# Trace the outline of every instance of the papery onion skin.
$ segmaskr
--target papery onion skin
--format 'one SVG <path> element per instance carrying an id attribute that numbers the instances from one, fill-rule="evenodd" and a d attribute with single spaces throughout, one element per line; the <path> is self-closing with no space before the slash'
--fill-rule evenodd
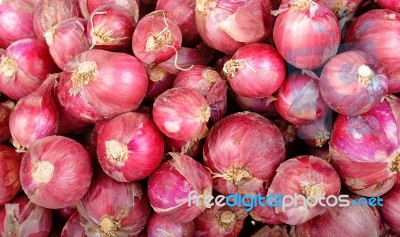
<path id="1" fill-rule="evenodd" d="M 313 196 L 317 198 L 323 197 L 327 197 L 331 195 L 338 196 L 340 192 L 341 185 L 339 176 L 333 167 L 327 162 L 318 157 L 308 156 L 299 156 L 292 159 L 290 159 L 281 164 L 276 171 L 277 173 L 273 179 L 271 185 L 268 190 L 268 195 L 275 195 L 282 194 L 282 196 L 289 195 L 293 197 L 296 195 L 302 195 L 306 198 L 310 196 Z M 304 223 L 320 215 L 326 211 L 326 203 L 325 206 L 318 204 L 314 206 L 307 206 L 301 199 L 297 201 L 297 205 L 287 206 L 285 210 L 280 206 L 275 207 L 274 210 L 280 220 L 284 223 L 292 225 L 296 225 Z"/>
<path id="2" fill-rule="evenodd" d="M 290 237 L 286 229 L 286 226 L 277 225 L 271 226 L 266 225 L 256 232 L 252 237 Z"/>
<path id="3" fill-rule="evenodd" d="M 55 209 L 67 207 L 74 205 L 77 201 L 83 197 L 89 188 L 92 176 L 92 164 L 88 153 L 82 145 L 71 139 L 60 136 L 50 136 L 38 140 L 32 145 L 28 152 L 23 155 L 22 160 L 20 174 L 21 184 L 22 188 L 32 202 L 43 207 Z"/>
<path id="4" fill-rule="evenodd" d="M 81 221 L 79 212 L 75 212 L 69 219 L 65 225 L 64 226 L 61 233 L 61 237 L 86 237 L 84 229 L 81 225 Z"/>
<path id="5" fill-rule="evenodd" d="M 61 1 L 57 0 L 40 0 L 37 5 L 34 12 L 33 17 L 33 27 L 36 35 L 39 40 L 44 40 L 44 33 L 48 30 L 53 26 L 66 19 L 74 17 L 80 17 L 81 16 L 79 5 L 77 0 L 65 0 Z"/>
<path id="6" fill-rule="evenodd" d="M 257 114 L 249 112 L 244 112 L 227 116 L 216 123 L 212 128 L 203 149 L 203 157 L 205 165 L 208 166 L 215 176 L 213 180 L 214 188 L 222 194 L 227 195 L 237 192 L 248 194 L 254 194 L 263 190 L 266 183 L 270 183 L 277 167 L 284 161 L 285 154 L 285 150 L 283 138 L 277 126 L 267 119 Z"/>
<path id="7" fill-rule="evenodd" d="M 399 164 L 399 136 L 400 132 L 399 127 L 399 116 L 400 102 L 398 98 L 391 96 L 368 112 L 359 116 L 347 117 L 343 115 L 339 115 L 335 122 L 332 133 L 330 144 L 330 153 L 331 159 L 343 182 L 351 191 L 357 194 L 370 197 L 379 196 L 389 191 L 398 180 Z"/>
<path id="8" fill-rule="evenodd" d="M 214 58 L 215 50 L 211 48 L 203 43 L 201 43 L 194 48 L 182 47 L 177 50 L 177 54 L 176 54 L 170 59 L 159 64 L 159 66 L 168 72 L 172 74 L 176 75 L 184 69 L 188 69 L 195 65 L 200 65 L 207 66 L 212 60 Z"/>
<path id="9" fill-rule="evenodd" d="M 134 55 L 141 61 L 147 64 L 158 64 L 167 60 L 174 56 L 177 50 L 181 47 L 182 41 L 182 34 L 179 27 L 168 12 L 159 10 L 151 13 L 142 18 L 138 23 L 133 34 L 132 41 L 132 47 Z"/>
<path id="10" fill-rule="evenodd" d="M 133 16 L 130 12 L 123 7 L 119 5 L 115 4 L 109 4 L 96 8 L 91 14 L 88 21 L 87 28 L 88 39 L 92 49 L 93 48 L 106 50 L 113 51 L 119 51 L 130 47 L 133 32 L 135 28 L 136 22 Z"/>
<path id="11" fill-rule="evenodd" d="M 2 205 L 7 202 L 8 202 L 19 192 L 21 187 L 19 177 L 19 173 L 21 162 L 20 156 L 11 148 L 4 145 L 0 145 L 0 178 L 1 176 L 0 183 L 0 205 Z"/>
<path id="12" fill-rule="evenodd" d="M 111 52 L 93 49 L 82 53 L 67 64 L 61 76 L 58 94 L 60 103 L 73 115 L 82 120 L 91 123 L 113 117 L 122 113 L 136 109 L 142 101 L 146 93 L 148 80 L 145 69 L 136 58 L 128 54 Z"/>
<path id="13" fill-rule="evenodd" d="M 58 111 L 54 95 L 55 76 L 50 75 L 37 90 L 19 100 L 11 113 L 9 124 L 14 146 L 19 152 L 23 151 L 28 148 L 37 140 L 49 136 L 57 134 L 59 120 L 58 115 Z"/>
<path id="14" fill-rule="evenodd" d="M 48 74 L 57 72 L 59 70 L 51 58 L 47 45 L 44 43 L 34 39 L 24 39 L 16 41 L 10 45 L 1 57 L 0 70 L 0 90 L 11 99 L 17 100 L 35 91 L 46 78 Z"/>
<path id="15" fill-rule="evenodd" d="M 249 44 L 242 47 L 232 56 L 232 59 L 226 62 L 223 69 L 225 75 L 228 79 L 231 87 L 238 95 L 252 98 L 257 97 L 266 97 L 270 96 L 279 89 L 285 79 L 286 71 L 286 65 L 284 60 L 272 46 L 260 43 L 256 43 L 252 44 Z"/>
<path id="16" fill-rule="evenodd" d="M 194 90 L 186 88 L 172 88 L 163 93 L 155 100 L 152 113 L 154 121 L 157 126 L 164 135 L 173 139 L 181 141 L 196 139 L 203 132 L 210 117 L 210 109 L 205 98 L 198 92 Z"/>
<path id="17" fill-rule="evenodd" d="M 360 50 L 372 55 L 381 63 L 385 73 L 386 73 L 389 80 L 389 93 L 395 93 L 400 92 L 400 65 L 398 60 L 400 56 L 400 13 L 398 13 L 388 9 L 378 9 L 374 10 L 371 10 L 361 15 L 352 23 L 346 34 L 345 41 L 349 49 Z"/>
<path id="18" fill-rule="evenodd" d="M 148 86 L 146 95 L 145 99 L 149 100 L 153 100 L 154 99 L 167 90 L 172 87 L 173 82 L 176 76 L 168 72 L 164 69 L 157 65 L 153 65 L 155 66 L 148 66 L 147 68 L 148 82 Z"/>
<path id="19" fill-rule="evenodd" d="M 244 220 L 248 215 L 245 208 L 233 208 L 225 206 L 221 208 L 215 205 L 212 207 L 207 209 L 198 217 L 194 220 L 195 228 L 193 236 L 196 237 L 212 237 L 216 236 L 227 237 L 234 237 L 238 236 L 240 232 L 243 228 Z"/>
<path id="20" fill-rule="evenodd" d="M 170 13 L 182 32 L 182 39 L 184 45 L 194 45 L 200 41 L 200 36 L 197 29 L 196 25 L 195 16 L 195 8 L 196 2 L 193 0 L 177 0 L 173 1 L 167 0 L 157 0 L 156 10 L 164 10 Z"/>
<path id="21" fill-rule="evenodd" d="M 283 83 L 276 96 L 276 100 L 274 102 L 277 112 L 286 120 L 296 125 L 300 125 L 314 122 L 326 116 L 329 110 L 328 106 L 321 95 L 320 90 L 319 81 L 306 74 L 298 73 L 292 73 Z"/>
<path id="22" fill-rule="evenodd" d="M 291 4 L 287 9 L 282 9 L 275 23 L 273 35 L 278 52 L 283 56 L 287 62 L 300 69 L 316 69 L 322 66 L 332 57 L 337 53 L 341 38 L 341 33 L 339 23 L 334 13 L 325 6 L 314 1 L 303 0 L 295 2 L 300 5 Z"/>
<path id="23" fill-rule="evenodd" d="M 35 38 L 35 33 L 33 29 L 33 12 L 36 5 L 36 0 L 23 0 L 19 1 L 11 0 L 5 0 L 1 2 L 0 7 L 0 48 L 7 48 L 9 45 L 18 40 L 28 38 Z"/>
<path id="24" fill-rule="evenodd" d="M 251 112 L 254 112 L 267 117 L 272 117 L 277 115 L 277 112 L 274 103 L 270 103 L 275 99 L 271 97 L 266 97 L 250 98 L 241 96 L 235 93 L 234 97 L 236 102 L 243 110 Z"/>
<path id="25" fill-rule="evenodd" d="M 216 122 L 222 118 L 226 112 L 227 108 L 227 92 L 228 88 L 226 83 L 219 75 L 216 71 L 210 68 L 200 65 L 196 65 L 189 70 L 180 72 L 174 80 L 173 87 L 177 88 L 180 87 L 193 89 L 201 93 L 206 98 L 207 102 L 210 107 L 211 111 L 211 115 L 210 119 L 214 122 Z"/>
<path id="26" fill-rule="evenodd" d="M 211 174 L 198 162 L 186 155 L 178 153 L 168 153 L 173 158 L 164 163 L 150 176 L 148 184 L 148 194 L 151 206 L 155 212 L 171 221 L 179 223 L 186 223 L 190 222 L 200 215 L 204 208 L 202 205 L 196 206 L 194 201 L 189 207 L 189 195 L 192 191 L 193 196 L 207 194 L 211 194 L 212 190 L 212 181 Z"/>
<path id="27" fill-rule="evenodd" d="M 272 32 L 272 16 L 270 12 L 272 9 L 272 5 L 270 0 L 264 1 L 254 0 L 238 1 L 229 1 L 225 0 L 221 1 L 210 1 L 196 0 L 196 22 L 197 28 L 203 41 L 211 47 L 228 54 L 232 54 L 245 44 L 250 43 L 261 42 L 269 36 Z"/>
<path id="28" fill-rule="evenodd" d="M 381 69 L 374 59 L 366 53 L 357 50 L 353 50 L 334 56 L 323 68 L 320 79 L 320 88 L 322 96 L 328 105 L 337 112 L 346 115 L 353 116 L 365 113 L 382 101 L 388 92 L 388 80 L 385 74 L 380 73 Z"/>
<path id="29" fill-rule="evenodd" d="M 140 182 L 121 183 L 116 181 L 102 172 L 97 172 L 93 178 L 90 188 L 86 194 L 77 204 L 78 210 L 81 216 L 81 224 L 85 229 L 85 234 L 89 236 L 124 236 L 133 237 L 140 233 L 145 227 L 150 214 L 150 208 L 147 197 L 143 194 Z"/>
<path id="30" fill-rule="evenodd" d="M 62 69 L 64 68 L 66 64 L 76 56 L 84 51 L 88 50 L 90 46 L 87 36 L 86 27 L 88 22 L 84 19 L 75 17 L 73 18 L 69 18 L 63 21 L 52 27 L 44 34 L 46 42 L 49 47 L 49 52 L 57 66 Z"/>
<path id="31" fill-rule="evenodd" d="M 392 230 L 398 234 L 400 234 L 400 217 L 399 213 L 400 209 L 398 203 L 399 198 L 400 200 L 400 183 L 397 183 L 389 192 L 382 196 L 383 202 L 381 203 L 384 205 L 380 207 L 380 210 L 385 222 L 391 229 Z"/>
<path id="32" fill-rule="evenodd" d="M 156 213 L 154 213 L 150 218 L 148 223 L 147 226 L 147 237 L 168 237 L 172 236 L 179 237 L 189 237 L 193 236 L 194 227 L 194 223 L 193 222 L 183 223 L 178 223 L 171 221 Z"/>
<path id="33" fill-rule="evenodd" d="M 20 194 L 17 196 L 8 203 L 0 207 L 0 232 L 2 236 L 13 236 L 36 237 L 48 237 L 52 226 L 52 215 L 51 210 L 45 208 L 34 204 L 28 197 L 22 194 Z"/>
<path id="34" fill-rule="evenodd" d="M 339 20 L 345 18 L 346 16 L 349 20 L 352 17 L 357 10 L 359 5 L 361 4 L 362 0 L 315 0 L 313 1 L 318 2 L 326 5 L 329 9 L 333 11 Z M 292 0 L 283 0 L 281 4 L 286 4 L 290 2 Z"/>
<path id="35" fill-rule="evenodd" d="M 364 204 L 359 205 L 351 205 L 347 207 L 339 207 L 341 206 L 328 207 L 324 213 L 305 223 L 295 227 L 295 235 L 298 237 L 307 237 L 328 236 L 334 234 L 338 236 L 350 236 L 354 237 L 377 236 L 382 236 L 383 225 L 382 220 L 377 208 L 368 206 Z M 350 199 L 351 203 L 354 199 Z"/>
<path id="36" fill-rule="evenodd" d="M 384 8 L 390 9 L 399 13 L 400 13 L 400 2 L 399 2 L 395 0 L 375 0 L 375 1 L 380 7 L 386 9 Z"/>
<path id="37" fill-rule="evenodd" d="M 15 104 L 15 103 L 10 100 L 0 104 L 0 142 L 4 142 L 9 139 L 11 135 L 9 125 L 9 119 L 12 109 Z M 11 102 L 11 107 L 7 104 L 10 102 Z"/>
<path id="38" fill-rule="evenodd" d="M 127 10 L 133 15 L 136 22 L 138 21 L 139 17 L 139 11 L 140 1 L 138 0 L 86 0 L 78 0 L 79 2 L 80 9 L 82 13 L 83 16 L 87 19 L 89 19 L 90 14 L 96 9 L 101 6 L 112 3 L 117 4 L 123 7 Z"/>
<path id="39" fill-rule="evenodd" d="M 164 151 L 164 141 L 161 133 L 148 115 L 133 112 L 129 112 L 116 117 L 106 123 L 98 136 L 97 143 L 97 155 L 99 162 L 106 174 L 120 182 L 128 182 L 140 180 L 149 176 L 160 164 L 162 160 Z"/>

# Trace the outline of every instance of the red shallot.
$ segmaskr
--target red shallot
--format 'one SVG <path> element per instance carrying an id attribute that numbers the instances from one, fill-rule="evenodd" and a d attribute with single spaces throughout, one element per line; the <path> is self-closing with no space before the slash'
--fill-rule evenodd
<path id="1" fill-rule="evenodd" d="M 146 95 L 145 99 L 154 99 L 167 90 L 171 87 L 175 77 L 176 76 L 168 72 L 164 69 L 157 65 L 152 65 L 147 67 L 148 82 L 148 86 Z"/>
<path id="2" fill-rule="evenodd" d="M 267 97 L 272 95 L 276 91 L 277 91 L 284 81 L 286 73 L 286 67 L 285 62 L 276 50 L 270 45 L 259 43 L 255 43 L 253 44 L 249 44 L 242 47 L 233 55 L 231 59 L 224 64 L 223 71 L 228 80 L 231 87 L 238 95 L 252 98 L 257 97 Z"/>
<path id="3" fill-rule="evenodd" d="M 113 117 L 122 113 L 130 111 L 137 108 L 142 101 L 146 93 L 148 80 L 145 69 L 135 57 L 124 53 L 118 53 L 94 49 L 79 54 L 74 60 L 69 62 L 66 66 L 60 80 L 58 94 L 59 101 L 64 108 L 76 117 L 87 122 L 94 122 Z"/>
<path id="4" fill-rule="evenodd" d="M 287 62 L 300 69 L 316 69 L 321 67 L 332 57 L 337 53 L 341 38 L 341 33 L 340 26 L 335 14 L 324 5 L 312 0 L 293 0 L 287 5 L 282 5 L 277 12 L 279 15 L 275 23 L 273 37 L 278 51 Z"/>
<path id="5" fill-rule="evenodd" d="M 81 18 L 69 18 L 61 22 L 47 30 L 44 35 L 46 42 L 49 47 L 50 54 L 55 62 L 59 68 L 63 69 L 67 63 L 73 59 L 76 56 L 84 51 L 88 50 L 90 46 L 87 36 L 86 29 L 87 21 Z"/>
<path id="6" fill-rule="evenodd" d="M 211 117 L 210 116 L 211 121 L 216 122 L 222 118 L 226 112 L 227 108 L 227 90 L 228 88 L 225 81 L 221 79 L 218 73 L 214 70 L 210 68 L 204 66 L 196 65 L 189 70 L 180 72 L 175 79 L 173 85 L 174 88 L 180 87 L 192 89 L 197 91 L 201 93 L 206 98 L 207 102 L 210 107 Z"/>
<path id="7" fill-rule="evenodd" d="M 400 101 L 397 97 L 391 96 L 386 99 L 368 112 L 358 116 L 349 117 L 344 115 L 339 115 L 335 122 L 332 133 L 330 144 L 330 153 L 331 159 L 344 184 L 353 192 L 357 194 L 370 197 L 375 196 L 379 196 L 390 190 L 398 180 L 398 173 L 400 170 L 400 153 L 399 149 L 400 133 L 399 121 Z"/>
<path id="8" fill-rule="evenodd" d="M 10 45 L 1 57 L 0 68 L 0 90 L 11 99 L 17 100 L 35 91 L 46 78 L 48 74 L 57 72 L 58 68 L 54 63 L 50 55 L 48 48 L 46 44 L 34 39 L 23 39 L 17 41 Z"/>
<path id="9" fill-rule="evenodd" d="M 150 215 L 150 208 L 147 197 L 143 194 L 140 182 L 119 183 L 102 172 L 99 172 L 94 175 L 92 182 L 88 191 L 82 199 L 77 204 L 78 210 L 81 216 L 81 225 L 84 227 L 86 236 L 122 236 L 133 237 L 140 233 L 146 226 L 147 221 Z"/>
<path id="10" fill-rule="evenodd" d="M 353 50 L 334 56 L 323 68 L 320 79 L 320 88 L 322 96 L 328 105 L 337 112 L 346 115 L 353 116 L 365 113 L 382 101 L 388 92 L 388 80 L 385 74 L 380 74 L 381 70 L 373 58 L 361 51 Z"/>
<path id="11" fill-rule="evenodd" d="M 346 33 L 346 41 L 348 48 L 360 50 L 372 55 L 380 63 L 389 79 L 389 93 L 395 93 L 400 92 L 400 64 L 398 60 L 400 57 L 400 13 L 398 13 L 388 9 L 378 9 L 369 11 L 356 18 Z"/>
<path id="12" fill-rule="evenodd" d="M 50 75 L 37 90 L 25 97 L 19 100 L 11 113 L 9 124 L 12 137 L 12 143 L 18 152 L 22 152 L 28 148 L 37 140 L 41 138 L 53 135 L 56 135 L 59 121 L 57 107 L 54 95 L 55 75 Z"/>
<path id="13" fill-rule="evenodd" d="M 77 201 L 83 197 L 89 188 L 90 183 L 92 176 L 92 164 L 88 153 L 82 145 L 71 139 L 60 136 L 50 136 L 38 140 L 32 144 L 28 152 L 23 155 L 20 173 L 21 185 L 24 191 L 32 202 L 43 207 L 55 209 L 67 207 L 74 205 Z"/>
<path id="14" fill-rule="evenodd" d="M 132 48 L 135 56 L 141 61 L 147 64 L 158 64 L 167 60 L 174 56 L 176 54 L 182 43 L 182 34 L 179 27 L 167 11 L 158 10 L 145 16 L 139 21 L 133 34 L 132 43 Z"/>
<path id="15" fill-rule="evenodd" d="M 139 8 L 140 0 L 76 0 L 79 1 L 80 10 L 81 10 L 83 16 L 87 19 L 89 19 L 90 14 L 94 11 L 99 7 L 107 4 L 111 4 L 112 3 L 117 4 L 123 7 L 130 12 L 130 13 L 134 18 L 136 22 L 138 21 L 139 17 Z"/>
<path id="16" fill-rule="evenodd" d="M 280 220 L 284 223 L 292 225 L 296 225 L 304 223 L 320 215 L 325 212 L 328 204 L 329 197 L 334 196 L 336 199 L 340 192 L 341 185 L 339 176 L 333 167 L 327 162 L 320 158 L 312 156 L 299 156 L 288 160 L 281 164 L 276 171 L 277 172 L 268 190 L 268 195 L 281 195 L 285 198 L 280 205 L 274 207 L 274 210 Z M 294 197 L 301 195 L 303 198 Z M 288 201 L 286 197 L 292 197 Z"/>
<path id="17" fill-rule="evenodd" d="M 97 8 L 91 13 L 87 25 L 87 31 L 89 43 L 91 44 L 91 48 L 104 49 L 104 50 L 117 51 L 125 49 L 130 47 L 132 36 L 136 22 L 133 16 L 130 12 L 123 7 L 119 5 L 115 4 L 108 4 Z"/>
<path id="18" fill-rule="evenodd" d="M 166 136 L 179 141 L 185 141 L 198 138 L 204 131 L 207 123 L 210 117 L 210 109 L 205 98 L 197 91 L 187 88 L 174 88 L 168 90 L 162 94 L 155 100 L 152 113 L 154 121 L 157 126 Z"/>
<path id="19" fill-rule="evenodd" d="M 28 38 L 35 38 L 35 33 L 33 27 L 33 12 L 36 5 L 36 0 L 21 0 L 17 1 L 13 0 L 2 0 L 0 6 L 0 48 L 7 48 L 9 45 L 18 40 Z"/>
<path id="20" fill-rule="evenodd" d="M 164 141 L 161 133 L 148 115 L 133 112 L 129 112 L 116 117 L 107 122 L 98 134 L 97 143 L 97 155 L 99 162 L 105 173 L 114 179 L 120 182 L 129 182 L 143 179 L 150 175 L 160 164 L 162 160 L 164 151 Z"/>
<path id="21" fill-rule="evenodd" d="M 214 188 L 222 194 L 227 195 L 237 192 L 248 194 L 254 194 L 263 190 L 265 184 L 270 183 L 275 173 L 275 169 L 284 161 L 285 155 L 285 148 L 283 138 L 277 126 L 267 119 L 255 113 L 247 112 L 230 115 L 222 119 L 213 126 L 207 139 L 203 151 L 204 161 L 213 174 L 213 180 Z"/>
<path id="22" fill-rule="evenodd" d="M 212 181 L 210 173 L 205 169 L 203 165 L 186 155 L 178 153 L 169 153 L 169 155 L 172 159 L 165 162 L 151 175 L 148 184 L 148 194 L 151 206 L 155 212 L 171 221 L 179 223 L 186 223 L 190 222 L 200 215 L 204 209 L 204 203 L 199 202 L 190 200 L 189 196 L 192 194 L 194 198 L 203 195 L 211 195 L 212 189 Z"/>

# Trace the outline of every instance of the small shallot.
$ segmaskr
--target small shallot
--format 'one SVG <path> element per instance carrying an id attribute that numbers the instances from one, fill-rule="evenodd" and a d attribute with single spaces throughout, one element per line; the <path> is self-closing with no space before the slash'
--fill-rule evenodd
<path id="1" fill-rule="evenodd" d="M 21 159 L 19 155 L 11 148 L 4 145 L 0 145 L 0 178 L 1 176 L 0 185 L 0 205 L 2 205 L 10 200 L 19 192 L 21 187 L 19 177 L 19 172 L 21 163 Z"/>
<path id="2" fill-rule="evenodd" d="M 193 236 L 194 227 L 194 223 L 193 222 L 183 223 L 177 223 L 169 220 L 158 214 L 154 213 L 150 218 L 148 223 L 147 226 L 147 237 L 172 237 L 170 236 L 179 237 L 189 237 Z"/>

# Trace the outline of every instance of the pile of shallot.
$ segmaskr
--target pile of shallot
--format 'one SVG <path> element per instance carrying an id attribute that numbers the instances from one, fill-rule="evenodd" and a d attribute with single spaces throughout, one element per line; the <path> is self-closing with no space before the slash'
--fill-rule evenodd
<path id="1" fill-rule="evenodd" d="M 319 237 L 331 236 L 368 237 L 400 236 L 400 97 L 400 21 L 400 4 L 398 0 L 71 0 L 2 0 L 0 7 L 0 235 L 28 237 L 267 237 Z"/>

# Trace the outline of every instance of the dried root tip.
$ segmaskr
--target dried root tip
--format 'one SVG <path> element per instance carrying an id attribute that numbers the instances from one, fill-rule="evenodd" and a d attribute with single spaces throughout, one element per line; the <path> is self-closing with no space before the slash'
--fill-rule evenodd
<path id="1" fill-rule="evenodd" d="M 236 215 L 233 212 L 229 211 L 225 211 L 221 213 L 221 214 L 218 218 L 218 222 L 219 226 L 225 229 L 231 229 L 233 224 L 234 224 L 236 219 Z"/>
<path id="2" fill-rule="evenodd" d="M 38 184 L 44 184 L 48 183 L 52 179 L 54 172 L 54 166 L 51 162 L 47 161 L 39 161 L 36 165 L 33 172 L 32 173 L 32 177 L 34 181 Z"/>
<path id="3" fill-rule="evenodd" d="M 398 173 L 400 170 L 400 155 L 396 155 L 392 161 L 390 163 L 389 167 L 391 172 Z"/>
<path id="4" fill-rule="evenodd" d="M 200 121 L 204 122 L 208 122 L 211 116 L 211 111 L 209 106 L 205 106 L 207 107 L 202 107 L 200 110 Z"/>
<path id="5" fill-rule="evenodd" d="M 46 42 L 49 46 L 53 44 L 55 35 L 56 33 L 56 26 L 54 26 L 52 27 L 45 32 L 43 36 L 44 36 Z"/>
<path id="6" fill-rule="evenodd" d="M 358 80 L 361 84 L 366 85 L 371 84 L 374 76 L 374 72 L 366 65 L 361 65 L 358 69 Z"/>
<path id="7" fill-rule="evenodd" d="M 211 85 L 215 84 L 215 83 L 219 77 L 219 74 L 215 71 L 211 69 L 205 69 L 204 73 L 203 71 L 203 76 Z"/>
<path id="8" fill-rule="evenodd" d="M 228 181 L 232 182 L 236 185 L 240 185 L 241 183 L 242 182 L 250 179 L 251 177 L 251 176 L 250 172 L 249 172 L 243 168 L 232 168 L 225 173 L 223 174 L 215 174 L 214 173 L 213 178 L 222 178 Z"/>
<path id="9" fill-rule="evenodd" d="M 171 32 L 168 28 L 168 26 L 166 26 L 159 34 L 150 36 L 147 40 L 146 43 L 146 47 L 145 52 L 152 52 L 160 50 L 165 51 L 169 48 L 166 46 L 172 46 L 174 40 L 173 36 Z"/>
<path id="10" fill-rule="evenodd" d="M 229 60 L 224 64 L 223 71 L 225 75 L 231 77 L 231 78 L 235 77 L 237 73 L 237 69 L 241 68 L 242 67 L 240 62 L 242 61 L 236 59 L 232 59 L 230 60 Z"/>
<path id="11" fill-rule="evenodd" d="M 313 0 L 292 0 L 290 3 L 291 8 L 294 8 L 298 10 L 304 10 L 310 8 L 314 2 Z"/>
<path id="12" fill-rule="evenodd" d="M 328 141 L 330 137 L 330 133 L 328 132 L 321 132 L 317 133 L 317 134 L 315 138 L 316 144 L 314 144 L 318 147 L 321 147 Z"/>
<path id="13" fill-rule="evenodd" d="M 324 187 L 320 184 L 309 184 L 311 185 L 307 185 L 300 188 L 303 196 L 304 195 L 307 198 L 311 196 L 317 198 L 325 196 L 326 193 L 325 192 Z M 310 200 L 311 203 L 315 203 L 317 201 L 315 200 Z"/>
<path id="14" fill-rule="evenodd" d="M 156 82 L 160 81 L 164 78 L 167 73 L 165 70 L 158 66 L 153 66 L 155 67 L 151 67 L 148 71 L 149 79 L 154 82 Z"/>
<path id="15" fill-rule="evenodd" d="M 204 197 L 208 197 L 208 196 L 212 195 L 212 190 L 208 189 L 204 189 L 198 200 L 198 204 L 203 208 L 207 208 L 207 207 L 204 201 Z"/>
<path id="16" fill-rule="evenodd" d="M 395 20 L 396 18 L 396 14 L 393 13 L 389 14 L 385 12 L 384 19 L 391 20 Z"/>
<path id="17" fill-rule="evenodd" d="M 78 94 L 82 89 L 83 86 L 89 84 L 89 83 L 94 77 L 96 72 L 97 66 L 96 62 L 92 61 L 83 61 L 79 66 L 72 74 L 72 81 L 73 85 L 69 92 L 70 94 L 74 96 Z"/>
<path id="18" fill-rule="evenodd" d="M 103 217 L 100 222 L 100 227 L 102 232 L 106 234 L 106 236 L 113 236 L 111 237 L 117 236 L 117 232 L 120 227 L 121 229 L 120 223 L 112 217 Z"/>
<path id="19" fill-rule="evenodd" d="M 15 148 L 17 153 L 23 153 L 27 152 L 27 148 L 22 146 L 21 145 L 17 140 L 13 138 L 12 141 L 12 143 Z"/>
<path id="20" fill-rule="evenodd" d="M 196 11 L 199 13 L 203 13 L 207 12 L 207 9 L 211 8 L 215 8 L 217 6 L 217 2 L 214 0 L 197 0 L 196 3 Z"/>
<path id="21" fill-rule="evenodd" d="M 346 15 L 350 12 L 351 12 L 355 9 L 357 5 L 354 3 L 349 4 L 344 2 L 335 2 L 335 4 L 332 9 L 334 13 L 340 17 L 344 17 Z"/>
<path id="22" fill-rule="evenodd" d="M 114 31 L 112 30 L 108 30 L 108 31 L 103 28 L 99 28 L 101 29 L 96 29 L 91 31 L 92 43 L 91 50 L 94 46 L 99 45 L 110 45 L 114 40 L 114 38 L 110 37 L 113 35 Z"/>
<path id="23" fill-rule="evenodd" d="M 13 58 L 3 57 L 0 63 L 0 70 L 1 74 L 5 77 L 10 78 L 14 76 L 18 70 L 18 65 L 16 61 Z"/>
<path id="24" fill-rule="evenodd" d="M 110 140 L 112 141 L 107 141 L 105 142 L 106 148 L 107 157 L 111 160 L 116 163 L 125 163 L 128 157 L 128 149 L 127 145 L 123 144 L 118 141 L 114 140 Z"/>

